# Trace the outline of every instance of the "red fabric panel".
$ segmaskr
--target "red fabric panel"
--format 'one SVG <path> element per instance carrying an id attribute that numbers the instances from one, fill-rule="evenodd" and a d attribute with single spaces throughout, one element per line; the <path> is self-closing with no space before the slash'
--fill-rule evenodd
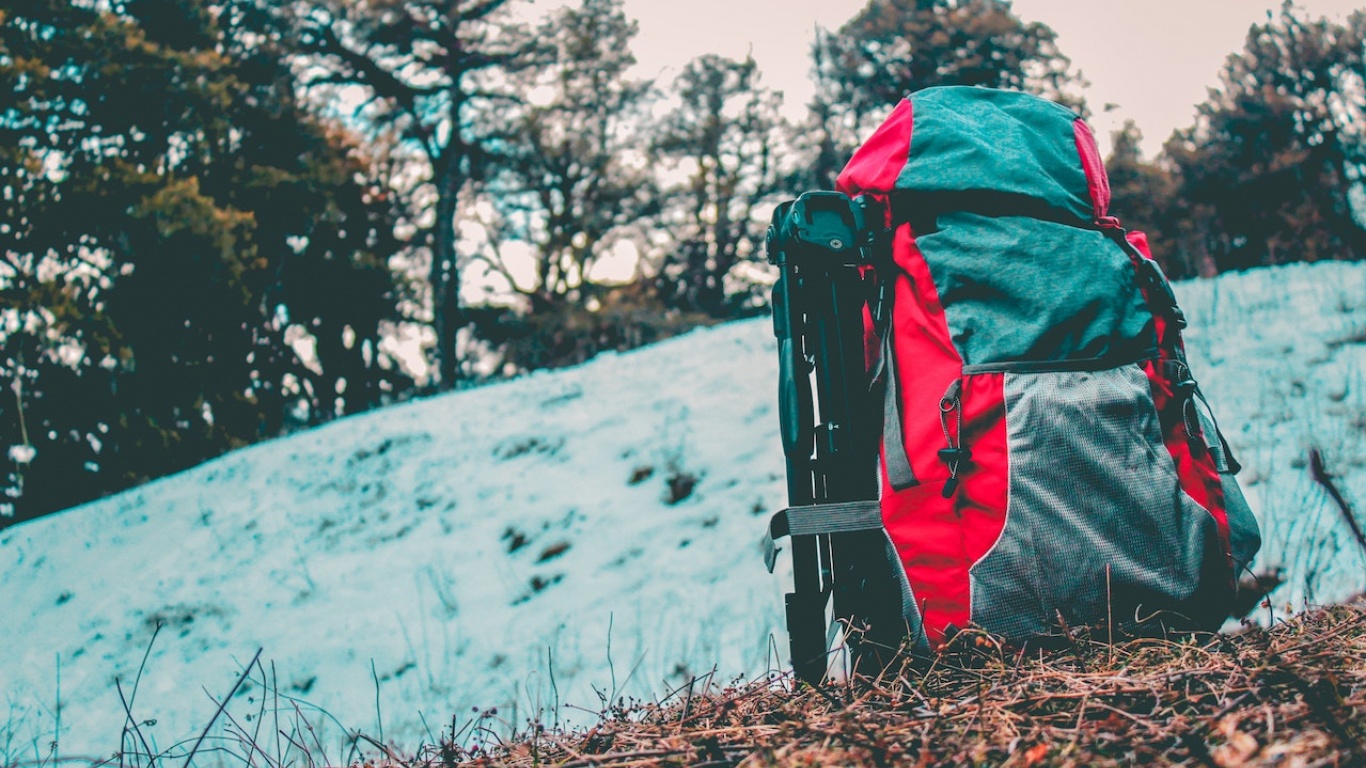
<path id="1" fill-rule="evenodd" d="M 963 444 L 972 450 L 971 464 L 960 475 L 961 484 L 954 498 L 956 515 L 959 519 L 963 547 L 961 569 L 955 572 L 959 588 L 968 590 L 968 618 L 971 614 L 970 569 L 992 549 L 1005 530 L 1010 473 L 1003 372 L 964 377 L 963 397 L 964 417 L 962 436 Z M 952 623 L 960 627 L 966 626 L 967 617 L 955 616 Z"/>
<path id="2" fill-rule="evenodd" d="M 1221 548 L 1231 569 L 1232 561 L 1227 517 L 1222 485 L 1212 456 L 1204 450 L 1198 458 L 1192 451 L 1182 412 L 1182 404 L 1175 402 L 1172 384 L 1167 377 L 1164 364 L 1170 357 L 1170 351 L 1164 343 L 1159 360 L 1146 363 L 1145 367 L 1164 437 L 1164 442 L 1174 461 L 1178 477 L 1185 492 L 1213 517 L 1218 529 Z M 1146 258 L 1152 259 L 1145 233 L 1135 231 L 1127 233 L 1127 240 Z M 1165 340 L 1169 331 L 1165 317 L 1155 313 L 1155 328 L 1158 338 Z M 1178 337 L 1174 343 L 1184 351 L 1183 343 Z"/>
<path id="3" fill-rule="evenodd" d="M 1087 179 L 1089 193 L 1093 204 L 1094 218 L 1099 221 L 1107 218 L 1111 195 L 1109 183 L 1094 135 L 1085 121 L 1079 118 L 1073 122 L 1075 140 L 1083 169 Z"/>
<path id="4" fill-rule="evenodd" d="M 1146 234 L 1141 231 L 1134 230 L 1126 233 L 1126 237 L 1129 243 L 1145 257 L 1151 260 L 1153 258 L 1149 243 Z"/>
<path id="5" fill-rule="evenodd" d="M 860 146 L 840 174 L 836 183 L 837 190 L 853 197 L 866 194 L 884 204 L 885 219 L 884 226 L 890 226 L 892 219 L 891 207 L 887 204 L 899 173 L 908 161 L 913 124 L 913 109 L 909 99 L 903 99 L 869 139 Z M 879 341 L 875 336 L 871 317 L 865 307 L 865 360 L 870 369 L 881 352 Z M 893 274 L 878 279 L 896 279 Z"/>
<path id="6" fill-rule="evenodd" d="M 950 472 L 937 453 L 947 446 L 940 419 L 939 402 L 952 381 L 960 379 L 962 362 L 950 339 L 947 321 L 928 267 L 916 245 L 908 225 L 901 226 L 894 239 L 894 258 L 905 274 L 897 276 L 893 324 L 896 371 L 901 389 L 902 429 L 913 471 L 921 484 L 895 493 L 883 472 L 882 507 L 884 522 L 899 554 L 922 613 L 926 634 L 933 647 L 942 643 L 947 626 L 967 627 L 971 616 L 970 568 L 991 549 L 1003 530 L 1007 495 L 1007 442 L 1002 374 L 979 375 L 963 379 L 961 440 L 974 452 L 971 462 L 959 471 L 960 486 L 952 498 L 944 499 L 941 492 Z"/>
<path id="7" fill-rule="evenodd" d="M 962 360 L 951 341 L 946 318 L 927 264 L 914 241 L 909 225 L 903 224 L 896 231 L 893 241 L 894 260 L 903 272 L 895 277 L 895 296 L 892 322 L 894 365 L 901 396 L 902 433 L 916 478 L 945 477 L 948 473 L 936 453 L 944 441 L 939 421 L 939 401 L 951 382 L 961 376 Z"/>
<path id="8" fill-rule="evenodd" d="M 936 438 L 912 445 L 912 459 L 932 460 L 935 472 L 920 474 L 921 484 L 894 494 L 884 479 L 883 498 L 884 523 L 898 551 L 922 615 L 925 631 L 932 648 L 943 643 L 947 627 L 967 628 L 972 617 L 971 568 L 990 551 L 1004 530 L 1008 497 L 1008 453 L 1002 373 L 971 376 L 964 379 L 962 441 L 973 451 L 970 463 L 959 471 L 960 486 L 951 498 L 945 499 L 941 492 L 949 471 L 936 454 L 945 444 L 936 413 L 922 413 L 917 421 L 935 426 Z"/>
<path id="9" fill-rule="evenodd" d="M 887 193 L 894 188 L 896 180 L 909 158 L 913 121 L 912 105 L 910 99 L 903 99 L 884 122 L 856 151 L 837 179 L 836 188 L 852 197 L 865 193 Z"/>

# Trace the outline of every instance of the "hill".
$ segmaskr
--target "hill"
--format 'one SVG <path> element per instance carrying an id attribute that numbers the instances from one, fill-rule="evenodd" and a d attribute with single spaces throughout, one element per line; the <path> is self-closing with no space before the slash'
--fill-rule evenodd
<path id="1" fill-rule="evenodd" d="M 9 716 L 0 715 L 0 764 L 106 757 L 137 739 L 152 753 L 184 754 L 209 722 L 215 745 L 270 713 L 340 755 L 355 729 L 396 744 L 438 743 L 442 732 L 467 730 L 491 706 L 505 731 L 532 721 L 592 723 L 602 700 L 652 700 L 715 669 L 717 680 L 760 676 L 785 664 L 780 605 L 788 576 L 764 573 L 758 544 L 766 514 L 784 504 L 783 464 L 776 433 L 775 358 L 768 323 L 761 320 L 708 329 L 631 354 L 605 356 L 583 366 L 393 407 L 244 450 L 110 499 L 0 532 L 0 573 L 8 629 L 0 674 Z M 1365 561 L 1331 500 L 1308 472 L 1308 449 L 1315 446 L 1348 499 L 1366 496 L 1366 265 L 1328 263 L 1261 270 L 1176 286 L 1192 325 L 1187 339 L 1195 370 L 1244 466 L 1244 486 L 1265 530 L 1262 564 L 1283 564 L 1289 578 L 1275 609 L 1335 601 L 1362 589 Z"/>

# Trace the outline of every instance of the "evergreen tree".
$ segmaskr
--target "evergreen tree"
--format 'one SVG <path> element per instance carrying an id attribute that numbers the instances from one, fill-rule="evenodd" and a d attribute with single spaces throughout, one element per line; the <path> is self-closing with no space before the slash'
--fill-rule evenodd
<path id="1" fill-rule="evenodd" d="M 396 319 L 396 288 L 384 260 L 392 248 L 392 213 L 374 189 L 355 182 L 369 167 L 346 136 L 308 116 L 293 98 L 291 72 L 268 41 L 242 26 L 241 8 L 189 0 L 135 0 L 105 4 L 31 0 L 6 9 L 0 31 L 0 279 L 3 292 L 0 371 L 14 397 L 0 402 L 0 425 L 11 448 L 10 513 L 25 519 L 184 468 L 237 446 L 278 434 L 285 428 L 371 407 L 409 383 L 379 348 L 382 327 Z"/>
<path id="2" fill-rule="evenodd" d="M 649 130 L 652 83 L 628 79 L 626 71 L 636 63 L 630 47 L 638 26 L 624 14 L 620 0 L 583 0 L 548 14 L 535 33 L 547 53 L 544 65 L 518 72 L 513 84 L 523 103 L 504 112 L 509 129 L 502 157 L 474 208 L 486 236 L 480 256 L 520 300 L 513 307 L 495 293 L 490 304 L 466 309 L 487 359 L 496 359 L 499 373 L 577 364 L 605 350 L 625 350 L 678 333 L 678 317 L 665 317 L 665 309 L 639 278 L 640 263 L 656 230 L 659 197 L 656 176 L 640 137 Z M 634 253 L 637 278 L 619 272 L 608 279 L 594 272 L 604 259 L 613 258 L 619 271 Z"/>
<path id="3" fill-rule="evenodd" d="M 1186 251 L 1176 246 L 1181 222 L 1176 216 L 1175 182 L 1170 172 L 1158 164 L 1145 161 L 1141 148 L 1142 135 L 1133 121 L 1127 121 L 1121 130 L 1113 133 L 1111 154 L 1105 161 L 1111 192 L 1110 212 L 1119 218 L 1127 229 L 1144 231 L 1147 235 L 1155 257 L 1171 278 L 1189 277 L 1198 273 L 1198 265 L 1185 262 Z"/>
<path id="4" fill-rule="evenodd" d="M 532 284 L 519 284 L 503 264 L 497 263 L 515 290 L 530 298 L 533 313 L 565 301 L 581 303 L 591 298 L 593 266 L 625 240 L 639 253 L 645 246 L 644 222 L 658 210 L 658 192 L 649 159 L 639 143 L 648 117 L 651 83 L 627 79 L 626 71 L 636 63 L 630 47 L 638 26 L 624 15 L 621 0 L 582 0 L 578 5 L 567 6 L 545 18 L 535 37 L 553 50 L 553 62 L 523 72 L 517 80 L 518 91 L 530 97 L 508 113 L 514 127 L 508 139 L 510 150 L 489 189 L 490 202 L 499 214 L 498 222 L 489 222 L 496 240 L 511 240 L 530 247 L 535 267 Z"/>
<path id="5" fill-rule="evenodd" d="M 817 92 L 812 108 L 816 130 L 814 184 L 832 189 L 835 178 L 854 149 L 905 95 L 925 87 L 949 85 L 976 85 L 1029 91 L 1084 110 L 1084 104 L 1076 92 L 1081 80 L 1070 71 L 1070 61 L 1057 49 L 1055 32 L 1042 23 L 1025 23 L 1015 15 L 1008 0 L 872 0 L 836 33 L 820 33 L 813 47 Z"/>
<path id="6" fill-rule="evenodd" d="M 1366 257 L 1366 235 L 1351 202 L 1351 191 L 1361 183 L 1366 100 L 1363 84 L 1363 14 L 1358 13 L 1348 25 L 1306 18 L 1287 1 L 1277 17 L 1249 29 L 1244 51 L 1229 57 L 1218 87 L 1199 108 L 1195 126 L 1175 134 L 1164 149 L 1179 172 L 1181 197 L 1190 203 L 1192 235 L 1187 242 L 1192 262 L 1207 260 L 1221 271 L 1296 260 Z"/>

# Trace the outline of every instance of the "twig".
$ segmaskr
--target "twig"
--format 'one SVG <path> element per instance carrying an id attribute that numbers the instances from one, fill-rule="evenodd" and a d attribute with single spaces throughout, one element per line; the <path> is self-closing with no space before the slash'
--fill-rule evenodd
<path id="1" fill-rule="evenodd" d="M 560 768 L 580 768 L 584 766 L 590 766 L 608 762 L 627 761 L 656 757 L 666 757 L 686 753 L 689 749 L 673 749 L 642 750 L 628 753 L 612 753 L 601 755 L 586 756 L 580 760 L 564 763 Z"/>
<path id="2" fill-rule="evenodd" d="M 256 718 L 254 730 L 250 738 L 250 746 L 259 752 L 268 765 L 270 764 L 270 758 L 259 744 L 259 738 L 264 719 L 267 697 L 262 694 L 260 705 Z M 263 666 L 257 665 L 263 676 L 262 683 L 263 692 L 270 683 Z M 250 751 L 247 758 L 250 759 Z"/>
<path id="3" fill-rule="evenodd" d="M 201 745 L 208 735 L 212 727 L 221 715 L 228 703 L 248 677 L 253 666 L 257 664 L 264 649 L 259 647 L 252 659 L 237 680 L 232 688 L 219 704 L 213 716 L 205 726 L 185 760 L 184 767 L 188 768 Z"/>
<path id="4" fill-rule="evenodd" d="M 384 733 L 380 697 L 380 682 L 373 657 L 370 661 L 372 676 L 375 687 L 375 706 L 379 739 L 380 742 L 384 742 Z"/>
<path id="5" fill-rule="evenodd" d="M 1326 471 L 1321 453 L 1317 447 L 1310 447 L 1309 452 L 1309 457 L 1311 476 L 1318 483 L 1323 486 L 1340 510 L 1363 553 L 1366 554 L 1366 534 L 1357 520 L 1348 501 L 1336 486 L 1332 479 Z"/>
<path id="6" fill-rule="evenodd" d="M 134 704 L 140 683 L 142 677 L 151 652 L 155 642 L 160 632 L 165 626 L 163 621 L 157 619 L 152 636 L 149 640 L 139 667 L 130 696 L 129 703 L 131 707 Z"/>
<path id="7" fill-rule="evenodd" d="M 132 714 L 130 699 L 125 697 L 120 681 L 116 679 L 115 683 L 126 717 L 126 724 L 123 731 L 125 737 L 130 727 L 142 745 L 145 754 L 148 759 L 149 768 L 155 765 L 157 756 L 153 754 L 151 749 L 142 733 L 138 724 Z M 119 749 L 123 749 L 122 742 Z"/>

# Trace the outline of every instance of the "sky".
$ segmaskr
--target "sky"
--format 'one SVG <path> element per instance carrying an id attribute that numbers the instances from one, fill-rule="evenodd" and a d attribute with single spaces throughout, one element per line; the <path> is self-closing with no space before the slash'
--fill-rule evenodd
<path id="1" fill-rule="evenodd" d="M 1214 85 L 1226 56 L 1241 49 L 1248 27 L 1279 7 L 1279 0 L 1015 0 L 1012 7 L 1023 20 L 1045 22 L 1058 33 L 1058 45 L 1091 84 L 1086 94 L 1095 116 L 1092 121 L 1107 152 L 1110 132 L 1132 118 L 1143 132 L 1145 153 L 1153 156 L 1173 130 L 1191 125 L 1195 105 L 1204 100 L 1207 88 Z M 834 30 L 863 7 L 866 0 L 700 0 L 625 0 L 627 13 L 639 20 L 640 32 L 634 47 L 641 74 L 670 79 L 690 59 L 707 51 L 740 58 L 750 51 L 763 71 L 765 84 L 784 91 L 790 115 L 800 116 L 810 95 L 809 50 L 816 25 Z M 1362 0 L 1304 0 L 1299 4 L 1314 14 L 1340 18 L 1366 5 Z M 1103 113 L 1105 104 L 1116 104 L 1119 108 Z"/>

